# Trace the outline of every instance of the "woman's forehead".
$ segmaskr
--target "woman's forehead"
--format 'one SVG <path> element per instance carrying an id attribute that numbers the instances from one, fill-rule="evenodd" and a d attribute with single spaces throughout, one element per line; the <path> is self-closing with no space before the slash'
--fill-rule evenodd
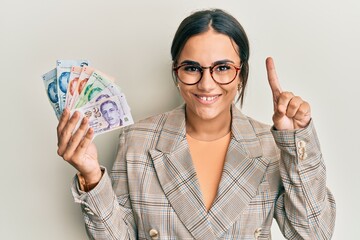
<path id="1" fill-rule="evenodd" d="M 216 61 L 223 59 L 229 59 L 237 63 L 240 63 L 240 59 L 236 49 L 234 49 L 238 47 L 236 45 L 229 36 L 213 31 L 215 30 L 210 29 L 209 31 L 193 36 L 187 40 L 182 50 L 179 58 L 179 62 L 186 60 L 190 60 L 198 62 L 203 65 L 207 65 L 211 64 Z"/>

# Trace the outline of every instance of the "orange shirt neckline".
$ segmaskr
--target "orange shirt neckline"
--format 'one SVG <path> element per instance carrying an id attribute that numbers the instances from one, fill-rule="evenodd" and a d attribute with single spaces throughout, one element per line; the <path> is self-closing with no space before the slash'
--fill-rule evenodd
<path id="1" fill-rule="evenodd" d="M 203 202 L 207 211 L 210 209 L 212 204 L 216 197 L 221 178 L 222 173 L 226 157 L 226 155 L 231 138 L 231 131 L 224 136 L 218 139 L 210 141 L 205 141 L 196 139 L 192 137 L 187 133 L 186 136 L 188 143 L 192 160 L 196 173 L 200 188 L 202 194 Z"/>

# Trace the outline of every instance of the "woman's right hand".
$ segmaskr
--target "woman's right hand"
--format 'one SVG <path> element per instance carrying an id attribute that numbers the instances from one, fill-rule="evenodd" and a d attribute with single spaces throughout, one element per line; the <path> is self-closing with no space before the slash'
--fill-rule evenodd
<path id="1" fill-rule="evenodd" d="M 58 155 L 62 157 L 65 161 L 69 163 L 77 169 L 84 178 L 85 182 L 88 184 L 92 184 L 96 183 L 100 181 L 102 175 L 100 167 L 98 160 L 97 151 L 96 147 L 92 140 L 94 133 L 93 129 L 88 127 L 88 119 L 85 117 L 83 118 L 79 127 L 75 132 L 74 130 L 78 122 L 80 117 L 80 112 L 75 112 L 70 118 L 70 113 L 68 109 L 65 109 L 62 114 L 57 127 L 58 145 Z"/>

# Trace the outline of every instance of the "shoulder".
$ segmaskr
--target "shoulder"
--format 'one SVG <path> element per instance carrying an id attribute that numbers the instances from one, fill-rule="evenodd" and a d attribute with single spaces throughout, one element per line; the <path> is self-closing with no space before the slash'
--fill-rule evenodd
<path id="1" fill-rule="evenodd" d="M 238 124 L 237 129 L 245 139 L 249 142 L 259 142 L 261 150 L 263 156 L 267 157 L 276 158 L 279 156 L 279 151 L 271 131 L 271 125 L 262 122 L 255 119 L 244 114 L 238 109 L 234 109 L 233 108 L 234 112 L 233 116 L 238 120 L 233 121 Z"/>
<path id="2" fill-rule="evenodd" d="M 254 119 L 254 118 L 248 116 L 235 106 L 233 104 L 232 108 L 232 112 L 233 124 L 236 124 L 240 131 L 242 135 L 246 133 L 252 136 L 255 135 L 256 137 L 260 137 L 264 135 L 271 135 L 271 125 L 264 123 Z"/>
<path id="3" fill-rule="evenodd" d="M 148 131 L 155 132 L 161 131 L 162 127 L 168 122 L 169 118 L 174 118 L 181 117 L 183 111 L 181 106 L 170 111 L 166 112 L 146 118 L 139 121 L 129 126 L 124 128 L 124 132 L 144 131 Z"/>
<path id="4" fill-rule="evenodd" d="M 254 119 L 254 118 L 247 116 L 246 116 L 249 122 L 253 128 L 255 132 L 258 136 L 270 134 L 271 136 L 271 130 L 270 132 L 271 126 L 271 125 L 264 123 L 260 121 Z"/>
<path id="5" fill-rule="evenodd" d="M 124 127 L 121 136 L 129 144 L 134 144 L 134 142 L 137 146 L 140 142 L 144 143 L 144 141 L 150 141 L 155 142 L 158 137 L 160 136 L 163 131 L 178 131 L 178 129 L 182 127 L 182 122 L 185 122 L 185 115 L 184 106 L 180 106 L 170 111 L 166 112 L 143 119 L 129 126 Z"/>
<path id="6" fill-rule="evenodd" d="M 259 140 L 261 144 L 262 149 L 264 156 L 273 157 L 279 156 L 279 152 L 280 153 L 273 136 L 271 130 L 271 125 L 258 121 L 250 117 L 248 117 L 249 121 L 253 128 L 255 133 Z"/>

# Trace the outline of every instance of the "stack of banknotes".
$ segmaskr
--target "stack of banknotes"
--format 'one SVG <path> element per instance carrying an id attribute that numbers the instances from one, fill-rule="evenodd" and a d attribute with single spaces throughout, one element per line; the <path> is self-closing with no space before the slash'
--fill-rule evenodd
<path id="1" fill-rule="evenodd" d="M 114 82 L 113 78 L 90 66 L 88 60 L 57 60 L 56 67 L 42 76 L 48 98 L 53 108 L 58 119 L 59 119 L 64 109 L 67 108 L 73 113 L 77 110 L 83 116 L 89 117 L 89 126 L 93 128 L 95 136 L 133 123 L 133 119 L 124 94 Z"/>

